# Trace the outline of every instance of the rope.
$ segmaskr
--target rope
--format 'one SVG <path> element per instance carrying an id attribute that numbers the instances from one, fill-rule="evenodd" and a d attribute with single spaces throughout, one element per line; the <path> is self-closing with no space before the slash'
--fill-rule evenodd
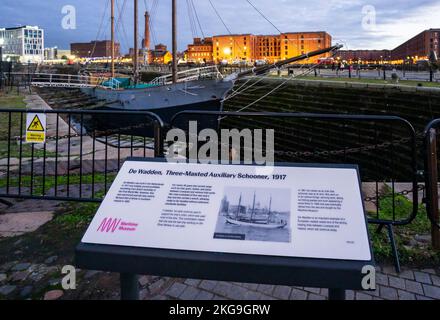
<path id="1" fill-rule="evenodd" d="M 217 16 L 220 20 L 225 28 L 229 34 L 230 35 L 232 36 L 232 33 L 221 16 L 216 8 L 212 2 L 212 0 L 208 0 L 210 4 Z M 239 44 L 236 42 L 235 37 L 232 37 L 235 45 L 237 46 L 242 53 L 244 52 Z"/>
<path id="2" fill-rule="evenodd" d="M 280 89 L 286 84 L 290 81 L 299 76 L 301 76 L 305 75 L 323 63 L 323 61 L 321 61 L 311 67 L 301 74 L 299 75 L 294 75 L 289 77 L 279 85 L 274 88 L 256 100 L 242 108 L 236 111 L 234 111 L 238 113 L 243 111 L 254 105 L 272 94 Z M 231 96 L 228 97 L 223 100 L 224 101 L 233 97 L 237 96 L 237 95 L 242 93 L 246 90 L 253 86 L 257 83 L 261 82 L 266 77 L 261 77 L 260 79 L 250 86 L 244 90 L 240 91 L 242 92 L 237 93 L 231 97 Z M 221 117 L 217 120 L 222 120 L 228 117 L 229 116 L 223 116 L 225 117 Z M 333 52 L 333 57 L 336 53 L 337 52 Z M 301 66 L 300 70 L 304 67 L 302 66 Z"/>
<path id="3" fill-rule="evenodd" d="M 281 34 L 283 34 L 283 32 L 270 21 L 256 6 L 252 3 L 251 2 L 250 0 L 244 0 L 248 3 L 261 15 L 264 19 L 268 22 Z"/>
<path id="4" fill-rule="evenodd" d="M 196 19 L 197 22 L 200 30 L 203 37 L 204 38 L 205 38 L 205 34 L 201 25 L 199 17 L 193 1 L 194 0 L 190 0 L 190 3 L 192 6 Z"/>
<path id="5" fill-rule="evenodd" d="M 196 30 L 194 18 L 190 2 L 189 0 L 186 0 L 188 15 L 189 20 L 190 24 L 191 31 L 192 33 L 192 37 L 195 38 L 197 37 L 197 30 Z"/>
<path id="6" fill-rule="evenodd" d="M 157 11 L 158 5 L 158 0 L 154 0 L 150 9 L 150 26 L 149 24 L 150 29 L 151 37 L 152 35 L 153 44 L 156 45 L 158 44 L 157 40 L 156 33 L 154 26 L 155 22 L 155 16 Z"/>
<path id="7" fill-rule="evenodd" d="M 118 34 L 120 29 L 122 29 L 122 34 L 127 48 L 130 48 L 129 41 L 128 43 L 128 38 L 125 27 L 122 17 L 125 11 L 126 5 L 126 0 L 124 0 L 122 7 L 123 8 L 120 7 L 118 2 L 116 2 L 117 6 L 117 9 L 119 13 L 118 19 L 117 21 L 116 34 Z"/>
<path id="8" fill-rule="evenodd" d="M 98 30 L 98 31 L 93 48 L 89 56 L 90 59 L 94 53 L 96 49 L 97 42 L 100 36 L 104 22 L 105 18 L 108 8 L 110 1 L 111 0 L 108 0 L 106 3 L 103 13 Z"/>
<path id="9" fill-rule="evenodd" d="M 263 14 L 261 10 L 260 10 L 249 0 L 244 0 L 251 6 L 252 6 L 255 11 L 256 11 L 270 24 L 281 34 L 284 34 L 272 21 Z M 303 40 L 318 40 L 321 38 L 306 38 L 304 39 L 300 39 Z M 296 40 L 292 39 L 284 39 L 287 40 L 290 42 L 296 42 Z"/>

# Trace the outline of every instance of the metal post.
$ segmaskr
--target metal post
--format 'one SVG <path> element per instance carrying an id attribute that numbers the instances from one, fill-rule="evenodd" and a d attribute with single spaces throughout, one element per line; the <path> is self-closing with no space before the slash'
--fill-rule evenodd
<path id="1" fill-rule="evenodd" d="M 426 175 L 427 179 L 426 183 L 427 191 L 427 206 L 428 214 L 431 218 L 432 222 L 431 232 L 432 240 L 432 245 L 435 250 L 440 250 L 440 230 L 437 226 L 440 221 L 439 217 L 438 190 L 438 169 L 437 165 L 438 161 L 437 154 L 437 134 L 436 129 L 429 129 L 427 140 L 428 139 L 426 166 Z"/>
<path id="2" fill-rule="evenodd" d="M 9 86 L 11 86 L 12 88 L 11 82 L 12 66 L 12 62 L 9 62 L 8 65 L 8 82 Z"/>
<path id="3" fill-rule="evenodd" d="M 433 76 L 434 74 L 433 69 L 434 68 L 430 67 L 430 82 L 433 82 Z"/>
<path id="4" fill-rule="evenodd" d="M 28 82 L 27 84 L 30 91 L 31 91 L 31 83 L 30 68 L 30 61 L 28 61 L 28 67 L 27 65 L 28 73 Z"/>
<path id="5" fill-rule="evenodd" d="M 394 236 L 393 227 L 391 224 L 387 224 L 386 226 L 388 231 L 388 236 L 390 241 L 394 259 L 395 269 L 397 273 L 400 273 L 401 271 L 399 256 Z"/>
<path id="6" fill-rule="evenodd" d="M 157 158 L 163 158 L 164 156 L 164 148 L 163 129 L 161 124 L 157 121 L 155 121 L 154 126 L 154 156 Z"/>
<path id="7" fill-rule="evenodd" d="M 335 289 L 329 288 L 329 295 L 328 300 L 332 301 L 345 300 L 346 298 L 346 293 L 344 289 Z"/>
<path id="8" fill-rule="evenodd" d="M 173 83 L 177 83 L 177 49 L 178 51 L 177 42 L 177 5 L 176 0 L 172 0 L 172 52 L 173 50 L 172 73 Z"/>
<path id="9" fill-rule="evenodd" d="M 386 82 L 386 68 L 384 65 L 383 70 L 383 78 Z"/>
<path id="10" fill-rule="evenodd" d="M 139 280 L 137 275 L 128 273 L 122 273 L 121 272 L 120 277 L 121 301 L 122 300 L 139 300 Z"/>

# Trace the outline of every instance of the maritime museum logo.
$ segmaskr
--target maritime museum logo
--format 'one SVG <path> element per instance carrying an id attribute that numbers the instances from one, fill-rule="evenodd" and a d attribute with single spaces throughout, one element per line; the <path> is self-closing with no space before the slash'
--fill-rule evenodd
<path id="1" fill-rule="evenodd" d="M 102 221 L 100 225 L 98 227 L 96 231 L 98 232 L 105 233 L 114 233 L 118 231 L 127 232 L 133 232 L 137 230 L 138 225 L 137 223 L 124 221 L 122 219 L 105 217 Z"/>
<path id="2" fill-rule="evenodd" d="M 205 129 L 198 128 L 198 121 L 189 121 L 188 130 L 178 129 L 169 130 L 166 137 L 166 141 L 169 145 L 169 149 L 166 157 L 169 162 L 187 162 L 187 158 L 190 163 L 215 164 L 253 164 L 269 166 L 273 166 L 274 162 L 274 129 L 244 129 L 240 130 L 236 129 L 221 129 L 219 136 L 216 130 L 207 128 Z"/>

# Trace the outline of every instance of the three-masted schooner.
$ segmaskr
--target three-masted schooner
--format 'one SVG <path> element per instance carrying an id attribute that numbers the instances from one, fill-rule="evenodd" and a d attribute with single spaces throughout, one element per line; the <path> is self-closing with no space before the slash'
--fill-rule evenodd
<path id="1" fill-rule="evenodd" d="M 270 199 L 269 208 L 266 217 L 261 218 L 256 215 L 255 200 L 256 202 L 256 194 L 254 194 L 252 209 L 244 214 L 241 211 L 242 206 L 241 205 L 242 195 L 240 195 L 238 206 L 233 214 L 228 213 L 226 219 L 226 223 L 233 225 L 245 227 L 253 227 L 267 229 L 284 229 L 287 225 L 287 221 L 275 221 L 271 210 L 272 202 L 272 196 Z"/>
<path id="2" fill-rule="evenodd" d="M 222 111 L 224 98 L 232 89 L 236 81 L 245 77 L 253 75 L 262 75 L 288 64 L 340 49 L 339 45 L 319 50 L 281 61 L 271 65 L 254 68 L 248 71 L 234 74 L 224 78 L 215 66 L 196 69 L 178 73 L 177 68 L 177 0 L 172 0 L 172 49 L 173 53 L 172 74 L 158 78 L 149 83 L 140 83 L 136 81 L 133 85 L 126 87 L 118 87 L 118 80 L 115 76 L 115 69 L 114 44 L 115 40 L 114 27 L 115 18 L 114 5 L 114 0 L 111 0 L 111 29 L 112 52 L 111 69 L 112 79 L 106 82 L 108 87 L 99 86 L 95 88 L 87 88 L 81 89 L 86 93 L 100 100 L 108 102 L 102 109 L 136 111 L 149 111 L 158 115 L 167 124 L 176 113 L 187 110 Z M 127 123 L 121 124 L 119 118 L 107 119 L 94 119 L 93 129 L 103 130 L 136 125 L 135 123 Z M 135 31 L 134 70 L 135 79 L 137 79 L 138 72 L 137 51 L 137 31 Z M 199 128 L 216 127 L 212 119 L 204 119 L 205 123 L 199 123 Z M 139 133 L 138 129 L 135 135 L 153 136 L 153 130 L 147 128 Z M 134 0 L 135 6 L 135 30 L 137 30 L 137 0 Z"/>

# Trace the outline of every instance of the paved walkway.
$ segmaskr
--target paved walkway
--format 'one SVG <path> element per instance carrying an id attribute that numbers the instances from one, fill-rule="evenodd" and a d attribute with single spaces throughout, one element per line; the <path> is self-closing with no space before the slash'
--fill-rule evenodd
<path id="1" fill-rule="evenodd" d="M 250 284 L 188 279 L 174 279 L 162 278 L 145 286 L 141 292 L 141 297 L 145 299 L 162 300 L 176 299 L 181 300 L 271 300 L 275 299 L 288 300 L 325 300 L 328 296 L 328 289 L 279 286 L 256 284 Z M 404 268 L 400 274 L 396 274 L 392 266 L 378 267 L 378 271 L 376 276 L 377 288 L 376 292 L 365 292 L 347 291 L 347 300 L 429 300 L 440 299 L 440 271 L 432 269 L 414 270 Z M 141 285 L 146 277 L 141 277 L 140 281 Z"/>

